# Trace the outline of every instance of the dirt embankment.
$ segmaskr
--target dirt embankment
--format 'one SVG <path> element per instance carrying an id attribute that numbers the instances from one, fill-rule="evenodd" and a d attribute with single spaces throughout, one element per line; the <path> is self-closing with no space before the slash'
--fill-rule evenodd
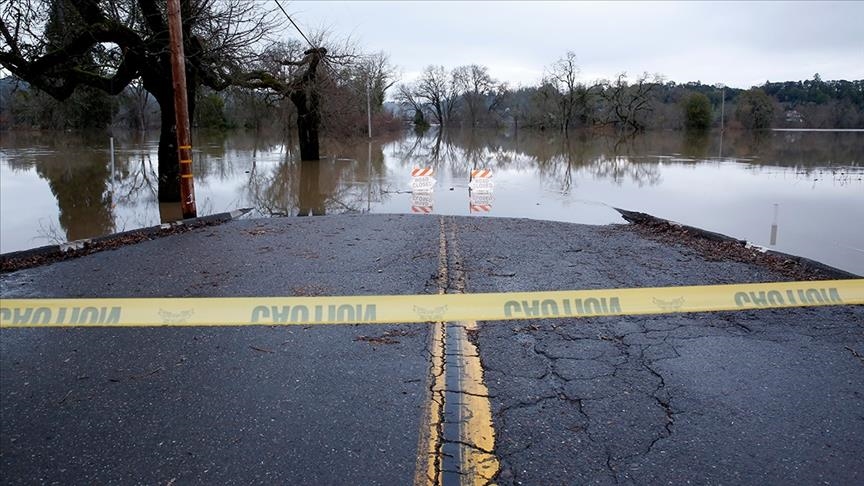
<path id="1" fill-rule="evenodd" d="M 668 244 L 685 246 L 694 249 L 709 261 L 729 260 L 755 264 L 772 269 L 791 279 L 798 280 L 818 280 L 852 278 L 861 278 L 856 275 L 806 258 L 751 246 L 745 241 L 697 228 L 679 224 L 655 217 L 648 214 L 617 209 L 628 222 L 632 223 L 631 228 L 642 236 Z"/>
<path id="2" fill-rule="evenodd" d="M 221 213 L 147 228 L 137 229 L 96 238 L 8 253 L 0 255 L 0 273 L 10 272 L 43 265 L 86 255 L 105 250 L 109 250 L 144 241 L 187 232 L 193 229 L 221 224 L 245 213 L 249 210 L 239 210 L 231 213 Z"/>

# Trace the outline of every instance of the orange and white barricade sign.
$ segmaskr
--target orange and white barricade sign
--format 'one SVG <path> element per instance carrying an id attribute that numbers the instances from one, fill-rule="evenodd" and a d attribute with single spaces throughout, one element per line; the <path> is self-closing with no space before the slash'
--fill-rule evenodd
<path id="1" fill-rule="evenodd" d="M 415 168 L 411 172 L 411 187 L 413 192 L 433 192 L 436 181 L 433 176 L 434 171 L 431 167 L 421 168 Z"/>
<path id="2" fill-rule="evenodd" d="M 493 173 L 488 169 L 475 169 L 471 171 L 469 187 L 472 191 L 483 192 L 491 192 L 494 188 L 494 184 L 491 179 Z"/>
<path id="3" fill-rule="evenodd" d="M 469 196 L 469 213 L 478 213 L 483 214 L 488 213 L 491 211 L 494 198 L 491 192 L 479 192 L 473 193 Z"/>
<path id="4" fill-rule="evenodd" d="M 431 214 L 433 211 L 434 198 L 431 192 L 424 193 L 420 192 L 416 192 L 412 194 L 411 203 L 411 210 L 413 213 L 424 214 Z"/>
<path id="5" fill-rule="evenodd" d="M 416 167 L 412 169 L 411 176 L 414 177 L 424 177 L 426 176 L 431 177 L 434 173 L 434 169 L 430 167 L 422 168 L 418 168 Z"/>

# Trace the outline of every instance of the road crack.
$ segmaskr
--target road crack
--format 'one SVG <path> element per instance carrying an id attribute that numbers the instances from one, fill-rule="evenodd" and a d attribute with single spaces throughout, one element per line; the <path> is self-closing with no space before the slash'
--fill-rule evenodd
<path id="1" fill-rule="evenodd" d="M 856 350 L 849 346 L 845 346 L 845 350 L 846 349 L 855 357 L 864 364 L 864 355 L 860 354 Z"/>

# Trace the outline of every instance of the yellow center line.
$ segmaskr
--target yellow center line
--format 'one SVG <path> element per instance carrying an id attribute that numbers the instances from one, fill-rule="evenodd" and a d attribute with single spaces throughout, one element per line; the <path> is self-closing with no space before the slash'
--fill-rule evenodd
<path id="1" fill-rule="evenodd" d="M 477 322 L 473 320 L 449 323 L 437 322 L 433 324 L 430 345 L 430 386 L 421 427 L 415 485 L 435 486 L 442 485 L 465 485 L 478 486 L 490 484 L 500 468 L 494 452 L 495 437 L 490 404 L 477 348 L 470 340 L 469 334 L 477 330 Z M 461 258 L 455 243 L 455 226 L 452 230 L 451 243 L 448 247 L 443 220 L 439 244 L 438 293 L 464 293 L 465 274 L 461 267 Z M 448 262 L 450 255 L 455 263 L 452 274 Z"/>
<path id="2" fill-rule="evenodd" d="M 475 319 L 448 325 L 446 341 L 457 349 L 447 351 L 446 357 L 455 357 L 455 366 L 459 372 L 456 390 L 450 390 L 450 383 L 445 384 L 451 393 L 445 394 L 445 411 L 448 404 L 447 399 L 455 398 L 454 402 L 459 409 L 459 431 L 457 439 L 460 452 L 458 456 L 460 460 L 459 469 L 461 473 L 459 484 L 463 485 L 480 486 L 490 484 L 499 470 L 499 461 L 494 454 L 495 442 L 495 434 L 488 391 L 483 379 L 483 371 L 477 347 L 471 340 L 469 334 L 478 331 L 478 323 Z M 463 266 L 464 261 L 459 250 L 455 223 L 451 218 L 451 243 L 449 247 L 454 263 L 452 293 L 464 293 L 467 283 L 467 275 Z M 454 440 L 445 435 L 444 440 Z"/>
<path id="3" fill-rule="evenodd" d="M 429 379 L 431 383 L 427 396 L 427 403 L 421 418 L 421 426 L 419 435 L 418 454 L 414 482 L 415 486 L 439 485 L 440 476 L 440 453 L 439 446 L 441 439 L 442 416 L 443 412 L 444 368 L 444 323 L 434 321 L 429 343 L 430 363 Z M 437 282 L 438 294 L 445 294 L 448 279 L 446 241 L 442 220 L 442 229 L 439 235 L 439 254 Z"/>
<path id="4" fill-rule="evenodd" d="M 460 383 L 462 394 L 462 405 L 467 413 L 463 417 L 460 441 L 475 447 L 463 447 L 462 462 L 462 470 L 465 477 L 462 484 L 485 485 L 490 483 L 499 470 L 499 462 L 494 454 L 495 436 L 488 390 L 483 380 L 483 372 L 477 347 L 469 340 L 469 333 L 477 330 L 477 321 L 469 321 L 450 329 L 456 329 L 463 347 L 459 356 L 462 373 Z"/>

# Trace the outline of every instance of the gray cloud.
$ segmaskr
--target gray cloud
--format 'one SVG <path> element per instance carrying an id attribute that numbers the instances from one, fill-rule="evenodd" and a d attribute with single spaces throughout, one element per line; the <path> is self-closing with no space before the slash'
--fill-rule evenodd
<path id="1" fill-rule="evenodd" d="M 808 79 L 818 71 L 824 79 L 864 79 L 864 36 L 860 24 L 864 16 L 864 2 L 443 2 L 301 2 L 290 3 L 289 9 L 305 29 L 328 25 L 334 32 L 356 38 L 367 49 L 388 51 L 393 61 L 409 75 L 432 63 L 449 67 L 469 63 L 486 64 L 494 74 L 515 84 L 535 82 L 544 67 L 569 50 L 575 51 L 586 80 L 611 77 L 621 71 L 659 73 L 676 82 L 700 81 L 746 87 L 766 81 Z"/>

